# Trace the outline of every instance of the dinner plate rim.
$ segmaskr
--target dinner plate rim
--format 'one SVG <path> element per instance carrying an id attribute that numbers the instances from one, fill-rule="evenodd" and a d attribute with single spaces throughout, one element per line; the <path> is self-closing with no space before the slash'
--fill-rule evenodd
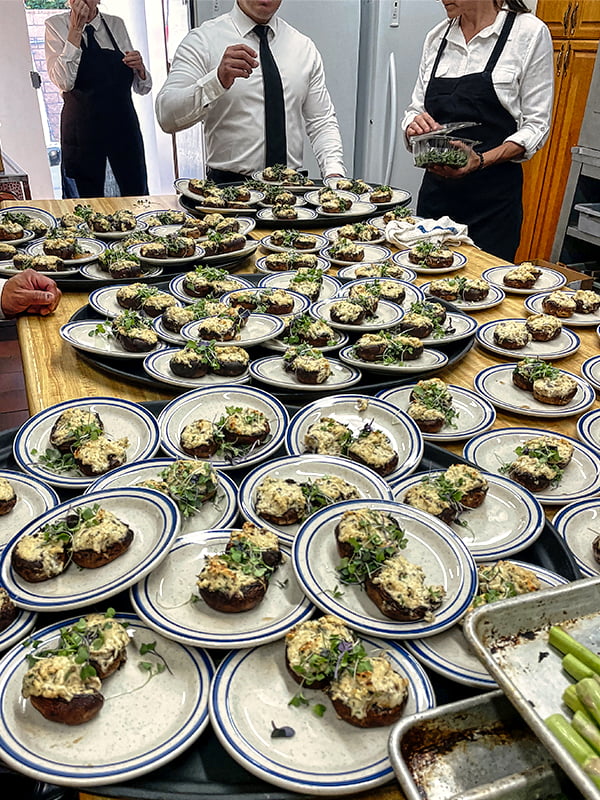
<path id="1" fill-rule="evenodd" d="M 107 245 L 103 241 L 88 237 L 76 236 L 77 244 L 84 243 L 94 251 L 91 255 L 78 259 L 63 259 L 63 264 L 78 271 L 81 266 L 88 264 L 94 261 L 107 249 Z M 29 255 L 43 255 L 43 240 L 39 239 L 33 241 L 25 248 L 25 252 Z M 49 274 L 56 275 L 60 275 L 61 271 L 57 271 Z M 42 251 L 38 254 L 37 250 L 41 247 Z M 62 270 L 63 275 L 67 270 Z"/>
<path id="2" fill-rule="evenodd" d="M 274 387 L 289 389 L 295 389 L 298 391 L 326 391 L 331 388 L 336 390 L 348 387 L 353 386 L 361 380 L 362 375 L 358 369 L 342 362 L 338 359 L 334 359 L 327 356 L 328 361 L 335 366 L 342 368 L 350 373 L 344 381 L 333 384 L 326 385 L 326 382 L 319 384 L 305 384 L 295 381 L 294 382 L 291 376 L 289 381 L 279 381 L 273 382 L 273 380 L 263 375 L 261 371 L 267 363 L 271 363 L 277 360 L 283 362 L 283 356 L 275 355 L 255 359 L 249 366 L 250 373 L 255 379 Z"/>
<path id="3" fill-rule="evenodd" d="M 124 349 L 118 350 L 106 350 L 96 347 L 92 344 L 85 346 L 85 344 L 72 337 L 72 332 L 76 330 L 85 330 L 89 327 L 92 331 L 103 320 L 77 320 L 64 323 L 59 329 L 59 334 L 64 341 L 75 349 L 101 356 L 123 359 L 129 359 L 142 360 L 150 353 L 163 349 L 164 345 L 159 341 L 150 351 L 136 352 L 131 352 Z"/>
<path id="4" fill-rule="evenodd" d="M 183 282 L 186 276 L 186 273 L 180 273 L 173 277 L 169 283 L 169 291 L 176 297 L 184 303 L 188 305 L 192 305 L 197 302 L 207 298 L 194 297 L 185 293 L 182 287 Z M 253 288 L 254 284 L 244 278 L 240 275 L 235 274 L 231 275 L 229 273 L 227 279 L 233 279 L 240 282 L 242 284 L 241 289 L 246 288 Z M 215 298 L 215 302 L 221 299 L 219 298 Z"/>
<path id="5" fill-rule="evenodd" d="M 385 280 L 401 280 L 406 283 L 411 285 L 415 288 L 422 289 L 422 286 L 417 286 L 413 283 L 417 277 L 417 273 L 409 267 L 405 267 L 401 265 L 396 265 L 401 267 L 404 271 L 404 273 L 408 273 L 408 277 L 403 276 L 402 278 L 398 278 L 391 276 L 369 276 Z M 359 263 L 352 264 L 352 263 L 338 269 L 337 277 L 346 280 L 365 280 L 369 277 L 356 278 L 346 273 L 358 266 L 362 265 Z"/>
<path id="6" fill-rule="evenodd" d="M 595 377 L 592 372 L 593 368 L 600 364 L 600 355 L 596 355 L 586 359 L 580 366 L 580 370 L 584 378 L 596 389 L 600 392 L 600 377 Z"/>
<path id="7" fill-rule="evenodd" d="M 523 295 L 531 295 L 540 293 L 539 287 L 526 288 L 510 287 L 498 282 L 493 279 L 497 273 L 503 273 L 515 269 L 518 265 L 499 265 L 488 268 L 481 273 L 481 278 L 498 287 L 507 293 L 511 293 Z M 556 270 L 547 267 L 539 266 L 537 268 L 542 270 L 542 274 L 547 274 L 554 278 L 554 283 L 542 291 L 544 294 L 558 289 L 567 283 L 567 278 L 561 273 Z"/>
<path id="8" fill-rule="evenodd" d="M 37 217 L 33 216 L 34 219 L 38 219 L 44 222 L 49 219 L 51 220 L 53 224 L 49 225 L 50 228 L 58 226 L 58 219 L 50 212 L 35 206 L 20 205 L 18 206 L 13 206 L 6 208 L 0 210 L 0 218 L 4 216 L 9 212 L 26 214 L 31 211 L 36 211 L 40 216 Z"/>
<path id="9" fill-rule="evenodd" d="M 501 323 L 518 323 L 525 324 L 527 320 L 524 318 L 504 318 L 486 322 L 479 325 L 475 333 L 476 341 L 484 348 L 498 355 L 505 356 L 511 358 L 522 353 L 523 348 L 513 349 L 503 347 L 484 337 L 497 325 Z M 567 344 L 562 349 L 541 354 L 539 357 L 547 360 L 555 360 L 563 358 L 577 351 L 581 344 L 580 338 L 575 332 L 570 330 L 566 327 L 562 326 L 559 336 L 548 342 L 541 342 L 538 344 L 548 344 L 557 343 L 559 338 L 564 334 L 567 340 Z M 539 343 L 532 339 L 528 344 L 532 347 Z M 527 353 L 528 356 L 535 357 L 535 353 Z"/>
<path id="10" fill-rule="evenodd" d="M 567 535 L 567 526 L 571 519 L 582 511 L 588 508 L 600 508 L 600 496 L 583 498 L 570 502 L 559 509 L 553 519 L 553 524 L 558 534 L 563 540 L 571 553 L 584 577 L 597 577 L 600 573 L 600 563 L 592 567 L 578 555 L 571 547 Z M 591 541 L 589 550 L 591 551 Z"/>
<path id="11" fill-rule="evenodd" d="M 502 289 L 490 283 L 490 292 L 495 294 L 490 300 L 489 295 L 483 301 L 466 301 L 459 299 L 453 300 L 452 303 L 459 309 L 463 311 L 477 311 L 492 308 L 502 303 L 506 295 Z M 437 299 L 435 295 L 428 294 L 428 289 L 432 281 L 429 281 L 419 286 L 430 300 L 434 301 Z"/>
<path id="12" fill-rule="evenodd" d="M 370 322 L 364 322 L 358 325 L 353 325 L 335 322 L 320 315 L 322 309 L 334 302 L 339 301 L 342 297 L 337 297 L 317 301 L 311 304 L 308 311 L 313 317 L 323 320 L 333 328 L 349 332 L 357 332 L 364 333 L 379 330 L 383 328 L 390 328 L 400 322 L 405 313 L 403 307 L 393 302 L 384 300 L 380 300 L 378 304 L 378 308 L 383 305 L 392 316 L 390 320 L 374 320 Z"/>
<path id="13" fill-rule="evenodd" d="M 596 409 L 592 409 L 586 412 L 579 417 L 576 424 L 577 428 L 577 434 L 580 440 L 591 448 L 600 451 L 600 441 L 589 444 L 587 443 L 593 441 L 590 434 L 591 426 L 596 420 L 600 419 L 600 408 Z"/>
<path id="14" fill-rule="evenodd" d="M 197 203 L 198 209 L 208 210 L 213 213 L 222 213 L 224 210 L 226 213 L 239 212 L 246 210 L 237 208 L 225 207 L 224 209 L 202 206 L 203 196 L 195 193 L 189 190 L 188 185 L 191 178 L 176 178 L 173 183 L 175 191 L 183 195 Z M 257 190 L 251 190 L 252 193 L 259 196 L 247 202 L 248 207 L 254 205 L 263 198 L 265 194 Z"/>
<path id="15" fill-rule="evenodd" d="M 21 471 L 6 469 L 0 469 L 0 478 L 4 478 L 12 484 L 22 485 L 26 485 L 36 492 L 40 496 L 45 507 L 44 512 L 57 505 L 61 502 L 59 495 L 53 487 L 46 481 L 31 473 Z M 17 496 L 17 503 L 19 499 L 19 490 L 14 486 Z M 0 553 L 6 544 L 0 543 Z M 10 518 L 6 516 L 7 521 L 10 522 Z M 0 630 L 0 641 L 2 634 Z"/>
<path id="16" fill-rule="evenodd" d="M 257 241 L 261 247 L 272 252 L 285 252 L 299 249 L 292 246 L 282 246 L 271 244 L 271 238 L 272 234 L 267 234 Z M 320 234 L 309 234 L 315 238 L 316 242 L 315 246 L 310 248 L 302 248 L 300 252 L 307 253 L 313 253 L 319 255 L 319 251 L 328 244 L 328 240 Z"/>
<path id="17" fill-rule="evenodd" d="M 408 267 L 418 274 L 443 274 L 455 271 L 464 267 L 467 262 L 467 256 L 453 249 L 454 262 L 452 266 L 439 268 L 422 267 L 412 264 L 407 264 Z M 392 254 L 392 260 L 403 268 L 405 265 L 401 259 L 406 254 L 410 252 L 410 247 Z M 406 260 L 408 259 L 407 255 Z"/>
<path id="18" fill-rule="evenodd" d="M 579 311 L 568 317 L 560 318 L 564 325 L 574 327 L 586 327 L 597 326 L 600 322 L 600 310 L 595 313 L 589 314 L 583 314 Z M 530 295 L 524 299 L 524 305 L 527 311 L 533 314 L 540 313 L 544 313 L 541 304 L 541 299 L 551 293 L 549 290 Z M 575 294 L 575 290 L 564 290 L 565 295 L 572 296 Z M 535 304 L 539 303 L 539 309 Z"/>
<path id="19" fill-rule="evenodd" d="M 402 375 L 441 369 L 446 365 L 449 359 L 445 353 L 434 348 L 428 347 L 424 348 L 424 354 L 427 353 L 431 355 L 436 359 L 435 363 L 425 366 L 422 364 L 418 364 L 419 359 L 411 360 L 406 361 L 404 365 L 396 364 L 387 365 L 376 362 L 363 361 L 357 358 L 355 359 L 350 355 L 353 345 L 348 345 L 341 348 L 339 355 L 340 359 L 352 366 L 369 371 L 392 375 L 397 374 Z M 410 365 L 416 365 L 413 370 Z"/>
<path id="20" fill-rule="evenodd" d="M 228 341 L 215 341 L 215 344 L 222 346 L 229 346 L 250 347 L 261 343 L 277 336 L 284 330 L 285 324 L 283 320 L 283 315 L 277 315 L 264 313 L 252 312 L 251 316 L 257 318 L 264 323 L 269 323 L 273 329 L 266 334 L 261 334 L 259 338 L 249 339 L 235 339 Z M 203 320 L 194 320 L 182 326 L 180 334 L 187 341 L 199 341 L 198 337 L 193 337 L 189 332 Z M 246 329 L 242 328 L 238 333 L 241 337 Z M 295 313 L 303 313 L 299 311 Z"/>
<path id="21" fill-rule="evenodd" d="M 157 369 L 154 362 L 159 358 L 179 351 L 184 348 L 175 346 L 160 349 L 148 354 L 142 363 L 143 368 L 147 374 L 166 385 L 191 389 L 200 388 L 204 385 L 198 382 L 203 380 L 203 378 L 187 378 L 176 376 L 174 373 L 172 378 Z M 223 376 L 222 382 L 216 381 L 206 382 L 206 386 L 212 386 L 224 384 L 241 384 L 246 383 L 249 379 L 249 370 L 247 369 L 242 375 L 236 376 Z"/>
<path id="22" fill-rule="evenodd" d="M 273 206 L 271 205 L 263 207 L 258 210 L 256 215 L 258 219 L 273 222 L 280 222 L 284 224 L 301 220 L 305 221 L 310 220 L 316 220 L 318 216 L 317 212 L 314 209 L 304 205 L 300 205 L 296 203 L 294 207 L 298 214 L 297 218 L 292 220 L 286 220 L 275 217 L 272 211 Z"/>
<path id="23" fill-rule="evenodd" d="M 388 259 L 392 256 L 392 252 L 390 248 L 379 244 L 364 243 L 363 248 L 369 247 L 380 251 L 380 255 L 374 258 L 367 255 L 365 250 L 365 257 L 360 261 L 350 262 L 354 265 L 376 264 L 380 262 Z M 319 250 L 319 255 L 327 260 L 332 264 L 339 266 L 348 266 L 348 261 L 330 256 L 328 252 L 333 244 L 333 242 L 329 242 L 328 245 Z"/>

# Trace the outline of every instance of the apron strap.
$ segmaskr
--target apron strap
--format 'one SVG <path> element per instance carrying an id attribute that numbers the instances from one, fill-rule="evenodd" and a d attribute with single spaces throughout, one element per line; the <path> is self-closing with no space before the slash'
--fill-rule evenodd
<path id="1" fill-rule="evenodd" d="M 516 12 L 508 12 L 496 44 L 485 67 L 484 72 L 492 72 L 496 65 L 504 48 L 515 21 L 516 17 Z"/>
<path id="2" fill-rule="evenodd" d="M 439 63 L 444 52 L 447 44 L 447 36 L 451 27 L 453 23 L 453 19 L 449 23 L 442 40 L 431 72 L 430 80 L 435 78 L 435 74 L 437 70 Z"/>
<path id="3" fill-rule="evenodd" d="M 100 12 L 98 12 L 101 22 L 104 27 L 111 42 L 115 51 L 119 53 L 123 54 L 114 37 L 106 21 Z M 82 38 L 81 47 L 83 49 L 87 49 L 87 45 Z"/>

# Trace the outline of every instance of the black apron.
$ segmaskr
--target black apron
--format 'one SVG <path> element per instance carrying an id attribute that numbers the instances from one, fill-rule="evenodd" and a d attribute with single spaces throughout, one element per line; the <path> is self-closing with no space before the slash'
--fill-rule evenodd
<path id="1" fill-rule="evenodd" d="M 417 212 L 420 216 L 437 218 L 446 214 L 457 222 L 468 224 L 470 238 L 482 249 L 508 261 L 512 262 L 519 244 L 522 219 L 522 167 L 518 162 L 503 162 L 469 174 L 459 179 L 445 179 L 428 172 L 424 176 L 418 199 Z M 451 78 L 434 77 L 447 43 L 448 28 L 440 46 L 425 95 L 425 109 L 440 125 L 465 120 L 482 123 L 477 127 L 461 129 L 457 135 L 482 141 L 475 149 L 484 152 L 499 145 L 518 128 L 516 121 L 499 101 L 492 80 L 492 72 L 503 50 L 515 20 L 515 14 L 509 11 L 497 42 L 483 72 Z"/>
<path id="2" fill-rule="evenodd" d="M 113 46 L 113 50 L 87 45 L 82 36 L 82 53 L 74 88 L 63 94 L 64 104 L 61 116 L 61 140 L 64 174 L 75 180 L 80 197 L 104 196 L 104 179 L 107 158 L 110 163 L 122 195 L 127 196 L 148 194 L 147 177 L 142 136 L 137 115 L 134 108 L 131 93 L 133 70 L 122 62 L 123 55 L 102 15 L 101 20 Z"/>

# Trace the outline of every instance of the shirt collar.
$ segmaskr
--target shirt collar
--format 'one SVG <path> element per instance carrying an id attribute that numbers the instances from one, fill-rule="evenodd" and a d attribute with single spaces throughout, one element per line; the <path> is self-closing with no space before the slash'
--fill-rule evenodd
<path id="1" fill-rule="evenodd" d="M 257 23 L 250 18 L 242 11 L 237 2 L 235 2 L 231 12 L 231 17 L 235 26 L 242 37 L 244 37 L 253 30 Z M 270 28 L 276 36 L 278 25 L 278 19 L 276 13 L 266 25 Z"/>
<path id="2" fill-rule="evenodd" d="M 474 39 L 486 39 L 493 36 L 499 36 L 503 25 L 506 19 L 506 15 L 501 11 L 507 11 L 506 7 L 503 7 L 496 16 L 495 22 L 485 28 L 474 37 Z M 465 40 L 459 25 L 459 17 L 453 21 L 447 36 L 448 40 L 457 45 L 464 48 L 465 44 Z"/>
<path id="3" fill-rule="evenodd" d="M 92 21 L 87 23 L 86 26 L 91 25 L 96 33 L 100 28 L 102 22 L 100 12 L 98 12 L 96 16 Z"/>

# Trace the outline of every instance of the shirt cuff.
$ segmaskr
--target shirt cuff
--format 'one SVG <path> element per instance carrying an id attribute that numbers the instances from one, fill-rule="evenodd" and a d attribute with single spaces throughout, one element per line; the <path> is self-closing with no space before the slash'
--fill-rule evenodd
<path id="1" fill-rule="evenodd" d="M 208 105 L 223 95 L 227 91 L 221 83 L 217 75 L 217 70 L 215 69 L 208 73 L 197 81 L 196 85 L 201 91 L 204 100 L 203 105 Z"/>
<path id="2" fill-rule="evenodd" d="M 514 162 L 520 163 L 529 160 L 540 147 L 535 146 L 530 136 L 527 133 L 518 131 L 508 137 L 503 141 L 508 142 L 512 142 L 525 148 L 525 152 L 520 156 L 510 159 Z"/>
<path id="3" fill-rule="evenodd" d="M 63 49 L 63 55 L 67 61 L 79 61 L 82 51 L 81 47 L 78 47 L 71 43 L 70 41 L 66 40 Z"/>

